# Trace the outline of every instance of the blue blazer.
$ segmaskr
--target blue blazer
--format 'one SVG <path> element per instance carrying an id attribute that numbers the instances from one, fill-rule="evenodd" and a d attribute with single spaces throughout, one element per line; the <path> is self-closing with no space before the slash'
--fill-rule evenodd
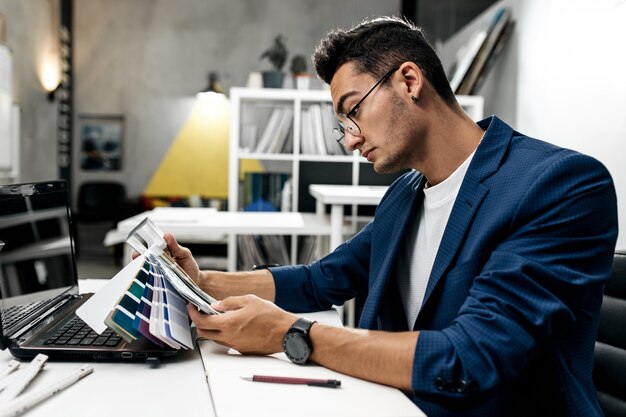
<path id="1" fill-rule="evenodd" d="M 413 367 L 411 399 L 429 416 L 499 416 L 532 415 L 601 416 L 591 378 L 594 346 L 604 283 L 609 276 L 617 234 L 617 207 L 613 181 L 604 166 L 593 158 L 522 135 L 494 116 L 478 123 L 486 133 L 471 162 L 455 202 L 434 263 L 422 307 L 415 323 L 407 324 L 396 280 L 396 261 L 410 221 L 415 221 L 423 200 L 424 177 L 416 172 L 407 173 L 391 185 L 369 225 L 326 257 L 311 264 L 271 269 L 276 283 L 276 303 L 287 310 L 299 312 L 319 310 L 338 305 L 360 293 L 367 294 L 359 324 L 361 328 L 394 331 L 419 330 Z"/>

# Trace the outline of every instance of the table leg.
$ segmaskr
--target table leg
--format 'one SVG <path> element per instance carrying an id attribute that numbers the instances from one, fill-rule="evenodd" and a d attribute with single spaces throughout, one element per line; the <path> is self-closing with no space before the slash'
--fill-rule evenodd
<path id="1" fill-rule="evenodd" d="M 331 206 L 331 231 L 330 242 L 331 252 L 343 242 L 343 234 L 342 232 L 343 228 L 344 206 L 341 204 L 336 204 Z M 347 301 L 338 311 L 341 317 L 343 317 L 345 324 L 350 327 L 355 327 L 355 308 L 354 299 Z"/>

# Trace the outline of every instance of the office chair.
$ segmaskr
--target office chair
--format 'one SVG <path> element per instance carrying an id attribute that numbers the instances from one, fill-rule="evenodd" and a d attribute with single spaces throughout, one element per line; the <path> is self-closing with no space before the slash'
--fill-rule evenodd
<path id="1" fill-rule="evenodd" d="M 77 255 L 81 254 L 85 241 L 85 236 L 80 236 L 80 223 L 86 223 L 94 224 L 99 223 L 104 228 L 101 236 L 97 235 L 98 246 L 102 241 L 107 230 L 114 228 L 117 223 L 132 214 L 131 205 L 128 200 L 124 184 L 116 182 L 102 182 L 85 182 L 80 185 L 78 194 L 77 207 L 77 211 L 74 217 L 77 226 L 75 235 L 76 251 Z"/>
<path id="2" fill-rule="evenodd" d="M 606 417 L 626 416 L 626 251 L 616 251 L 614 258 L 611 276 L 606 284 L 601 312 L 600 325 L 595 345 L 593 377 L 600 405 Z"/>

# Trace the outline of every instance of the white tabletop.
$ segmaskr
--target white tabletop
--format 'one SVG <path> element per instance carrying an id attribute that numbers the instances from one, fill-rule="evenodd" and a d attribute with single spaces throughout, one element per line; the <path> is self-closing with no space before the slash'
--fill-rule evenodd
<path id="1" fill-rule="evenodd" d="M 398 390 L 344 375 L 319 366 L 299 366 L 288 361 L 283 353 L 269 356 L 242 356 L 210 341 L 199 341 L 200 349 L 182 352 L 177 357 L 166 360 L 156 369 L 142 363 L 113 363 L 91 362 L 94 372 L 26 412 L 24 416 L 102 417 L 139 415 L 153 417 L 178 416 L 235 417 L 246 416 L 265 417 L 318 416 L 401 417 L 425 417 L 420 409 Z M 253 374 L 334 379 L 340 379 L 343 385 L 337 389 L 253 382 L 240 379 Z M 24 392 L 29 392 L 59 379 L 78 368 L 84 362 L 48 362 L 46 366 Z M 341 325 L 335 311 L 307 314 L 311 319 L 328 324 Z M 91 292 L 101 287 L 107 280 L 80 280 L 81 292 Z M 0 368 L 13 359 L 8 351 L 0 351 Z"/>
<path id="2" fill-rule="evenodd" d="M 330 221 L 326 218 L 322 218 L 311 213 L 285 212 L 226 212 L 207 209 L 168 208 L 163 208 L 144 212 L 119 222 L 116 229 L 108 233 L 104 243 L 106 246 L 124 242 L 129 232 L 146 217 L 150 217 L 161 230 L 173 233 L 180 240 L 189 243 L 199 243 L 224 240 L 226 234 L 283 235 L 326 235 L 330 233 Z"/>
<path id="3" fill-rule="evenodd" d="M 309 185 L 309 193 L 317 200 L 325 204 L 346 204 L 369 205 L 377 205 L 384 195 L 388 188 L 387 186 L 365 186 L 343 185 L 315 184 Z"/>
<path id="4" fill-rule="evenodd" d="M 215 416 L 200 354 L 197 349 L 192 351 L 186 351 L 163 362 L 160 366 L 153 368 L 144 363 L 121 363 L 89 362 L 94 368 L 94 372 L 57 394 L 39 404 L 23 415 L 27 417 L 48 417 L 52 416 L 77 417 L 99 417 L 145 415 L 158 416 Z M 27 393 L 54 382 L 77 369 L 86 362 L 54 362 L 48 361 L 43 370 L 27 388 L 23 393 Z M 82 292 L 91 292 L 104 284 L 107 280 L 81 280 L 79 284 Z M 4 367 L 12 358 L 9 351 L 0 351 L 0 368 Z"/>
<path id="5" fill-rule="evenodd" d="M 345 375 L 320 366 L 313 365 L 303 366 L 292 364 L 283 353 L 267 356 L 244 356 L 208 341 L 200 341 L 200 349 L 216 412 L 219 417 L 238 417 L 243 416 L 266 417 L 305 417 L 336 416 L 381 417 L 385 416 L 404 417 L 425 417 L 422 411 L 399 390 Z M 262 375 L 341 380 L 341 387 L 336 389 L 305 386 L 255 382 L 242 379 L 241 376 Z M 337 326 L 341 326 L 338 314 L 333 310 L 323 312 L 309 313 L 302 315 L 318 322 Z M 233 393 L 239 393 L 238 397 L 245 400 L 233 401 Z"/>

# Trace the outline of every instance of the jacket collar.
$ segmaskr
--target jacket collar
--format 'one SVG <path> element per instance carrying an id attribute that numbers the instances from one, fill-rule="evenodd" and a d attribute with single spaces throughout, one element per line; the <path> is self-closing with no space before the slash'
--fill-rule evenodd
<path id="1" fill-rule="evenodd" d="M 484 180 L 496 172 L 500 167 L 508 149 L 513 135 L 513 129 L 494 115 L 479 122 L 478 125 L 486 132 L 471 162 L 460 189 L 449 218 L 435 259 L 420 312 L 424 311 L 432 293 L 440 280 L 449 269 L 457 254 L 472 220 L 482 201 L 489 191 L 488 187 L 483 184 Z"/>
<path id="2" fill-rule="evenodd" d="M 455 202 L 435 260 L 423 302 L 422 312 L 434 289 L 454 259 L 468 227 L 478 207 L 488 192 L 488 188 L 481 183 L 485 179 L 497 171 L 508 149 L 513 131 L 510 127 L 493 115 L 477 123 L 486 132 L 469 166 Z M 376 324 L 374 320 L 386 320 L 380 314 L 387 287 L 397 259 L 398 246 L 402 242 L 409 219 L 414 218 L 417 209 L 423 202 L 424 177 L 418 174 L 408 185 L 400 205 L 403 208 L 399 211 L 390 235 L 389 245 L 379 268 L 369 272 L 376 275 L 373 280 L 359 326 L 363 328 L 387 328 L 389 324 L 381 326 Z"/>

